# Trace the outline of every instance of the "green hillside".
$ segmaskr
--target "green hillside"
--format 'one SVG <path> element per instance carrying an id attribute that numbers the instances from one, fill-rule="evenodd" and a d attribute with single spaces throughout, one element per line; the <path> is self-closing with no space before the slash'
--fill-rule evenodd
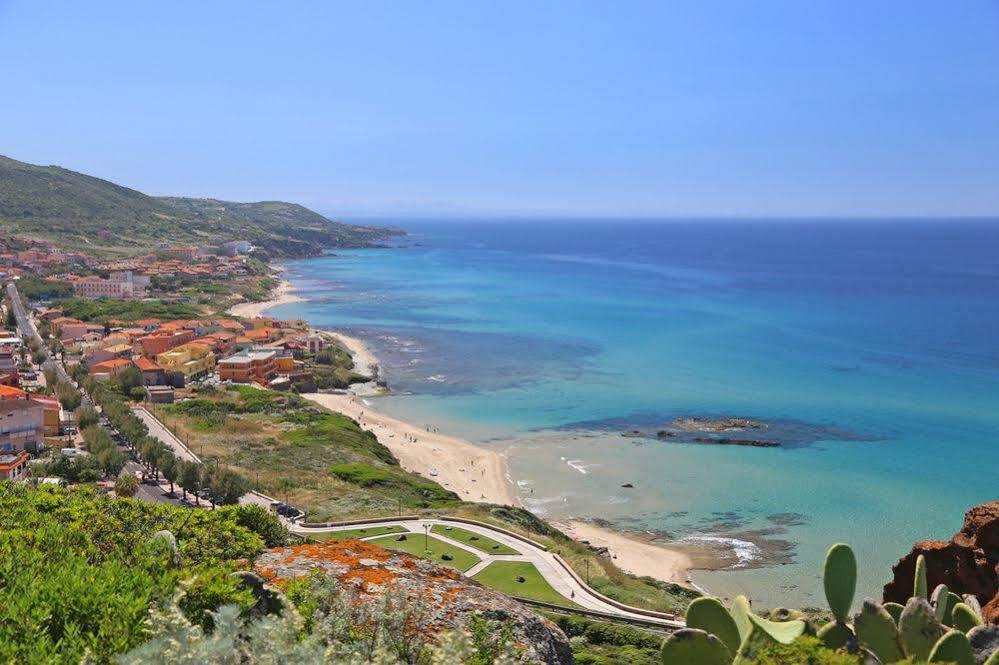
<path id="1" fill-rule="evenodd" d="M 275 201 L 244 203 L 175 197 L 154 197 L 101 179 L 54 166 L 38 166 L 0 156 L 0 233 L 48 240 L 95 254 L 128 254 L 165 242 L 206 244 L 237 239 L 249 240 L 268 257 L 289 257 L 310 255 L 329 247 L 363 247 L 403 232 L 396 229 L 357 226 L 335 222 L 298 204 Z"/>

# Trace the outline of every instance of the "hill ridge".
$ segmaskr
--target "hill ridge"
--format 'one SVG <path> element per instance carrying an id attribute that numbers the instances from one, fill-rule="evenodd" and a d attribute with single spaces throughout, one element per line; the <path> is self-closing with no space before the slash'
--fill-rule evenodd
<path id="1" fill-rule="evenodd" d="M 96 254 L 127 254 L 152 248 L 161 243 L 202 243 L 241 239 L 249 240 L 262 250 L 262 258 L 302 257 L 316 254 L 327 248 L 365 247 L 404 233 L 400 229 L 351 225 L 332 220 L 300 204 L 274 200 L 251 202 L 227 201 L 223 199 L 149 195 L 111 181 L 56 165 L 40 166 L 0 155 L 0 232 L 46 240 Z"/>

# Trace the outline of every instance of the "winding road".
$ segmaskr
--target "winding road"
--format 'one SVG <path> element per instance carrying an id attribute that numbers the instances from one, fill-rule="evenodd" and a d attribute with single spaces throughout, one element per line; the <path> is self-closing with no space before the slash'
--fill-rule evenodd
<path id="1" fill-rule="evenodd" d="M 296 525 L 291 528 L 294 533 L 306 537 L 373 527 L 400 527 L 415 534 L 423 534 L 425 529 L 438 525 L 456 527 L 490 538 L 519 552 L 515 555 L 492 555 L 446 536 L 438 531 L 432 532 L 432 537 L 473 554 L 482 560 L 463 574 L 471 578 L 495 561 L 521 561 L 531 563 L 551 586 L 563 597 L 588 610 L 658 625 L 670 629 L 684 628 L 685 624 L 664 614 L 629 607 L 611 600 L 594 591 L 579 578 L 557 554 L 549 551 L 541 545 L 527 542 L 484 524 L 442 518 L 390 519 L 312 528 Z M 367 540 L 386 537 L 384 533 L 361 538 Z"/>

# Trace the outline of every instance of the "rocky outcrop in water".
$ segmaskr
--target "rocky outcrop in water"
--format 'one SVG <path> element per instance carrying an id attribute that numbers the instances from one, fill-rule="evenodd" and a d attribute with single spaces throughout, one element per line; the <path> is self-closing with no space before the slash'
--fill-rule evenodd
<path id="1" fill-rule="evenodd" d="M 893 580 L 884 587 L 884 600 L 904 603 L 913 593 L 914 568 L 917 557 L 922 553 L 926 562 L 928 584 L 930 589 L 941 583 L 958 594 L 974 594 L 982 606 L 986 621 L 999 625 L 999 500 L 973 507 L 966 513 L 963 526 L 949 541 L 937 540 L 926 540 L 915 543 L 912 550 L 893 567 Z"/>
<path id="2" fill-rule="evenodd" d="M 308 576 L 316 571 L 335 576 L 342 587 L 353 590 L 359 597 L 374 600 L 386 593 L 403 594 L 407 602 L 420 610 L 413 615 L 413 630 L 435 635 L 452 629 L 464 629 L 474 616 L 511 626 L 514 640 L 528 661 L 556 665 L 571 664 L 573 659 L 568 638 L 554 623 L 534 613 L 521 604 L 505 595 L 487 588 L 453 570 L 407 554 L 386 550 L 366 542 L 346 540 L 271 549 L 264 552 L 253 565 L 259 577 L 280 586 L 291 580 Z"/>

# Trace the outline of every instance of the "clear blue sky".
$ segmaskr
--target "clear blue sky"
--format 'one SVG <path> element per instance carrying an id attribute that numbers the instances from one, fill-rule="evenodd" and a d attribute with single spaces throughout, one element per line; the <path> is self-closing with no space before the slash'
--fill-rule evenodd
<path id="1" fill-rule="evenodd" d="M 284 199 L 303 203 L 330 214 L 358 214 L 811 215 L 999 215 L 999 1 L 841 0 L 642 2 L 177 2 L 0 2 L 0 154 L 31 162 L 56 163 L 157 194 L 205 195 L 239 200 Z"/>

